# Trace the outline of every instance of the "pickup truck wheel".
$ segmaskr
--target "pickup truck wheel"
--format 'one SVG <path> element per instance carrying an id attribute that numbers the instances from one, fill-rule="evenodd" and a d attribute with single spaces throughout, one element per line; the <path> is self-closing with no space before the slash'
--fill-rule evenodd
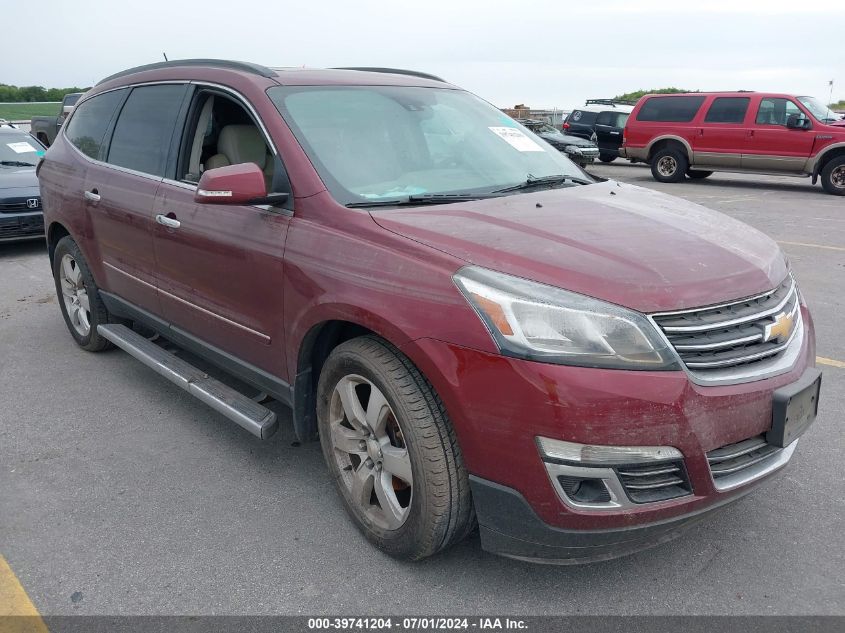
<path id="1" fill-rule="evenodd" d="M 651 160 L 651 169 L 653 176 L 657 181 L 667 183 L 683 182 L 688 167 L 688 160 L 682 151 L 671 147 L 667 147 L 657 151 Z"/>
<path id="2" fill-rule="evenodd" d="M 112 344 L 97 333 L 97 324 L 109 322 L 109 314 L 100 297 L 99 292 L 84 258 L 76 242 L 67 235 L 59 241 L 54 252 L 53 265 L 54 278 L 61 311 L 69 331 L 78 344 L 88 351 L 97 352 L 110 348 Z"/>
<path id="3" fill-rule="evenodd" d="M 600 153 L 599 158 L 600 161 L 605 163 L 609 163 L 615 160 L 616 156 L 612 154 L 602 153 Z"/>
<path id="4" fill-rule="evenodd" d="M 364 336 L 346 342 L 335 348 L 324 365 L 318 383 L 317 413 L 322 449 L 332 477 L 348 513 L 365 537 L 385 552 L 400 559 L 417 560 L 430 556 L 463 539 L 475 525 L 468 479 L 456 438 L 443 405 L 430 384 L 409 360 L 390 344 L 374 336 Z"/>
<path id="5" fill-rule="evenodd" d="M 830 159 L 821 171 L 821 177 L 823 188 L 829 193 L 835 195 L 845 195 L 845 156 Z"/>
<path id="6" fill-rule="evenodd" d="M 695 170 L 687 170 L 686 174 L 689 178 L 697 180 L 706 178 L 713 174 L 713 171 Z"/>

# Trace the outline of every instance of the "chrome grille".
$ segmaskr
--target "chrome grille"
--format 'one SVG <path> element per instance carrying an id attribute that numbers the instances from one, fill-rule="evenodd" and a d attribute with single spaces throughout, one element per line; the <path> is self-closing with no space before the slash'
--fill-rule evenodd
<path id="1" fill-rule="evenodd" d="M 691 494 L 691 487 L 682 461 L 673 461 L 643 465 L 621 466 L 616 468 L 616 472 L 629 498 L 635 503 L 649 503 L 671 499 Z"/>
<path id="2" fill-rule="evenodd" d="M 691 310 L 651 315 L 688 368 L 707 371 L 751 363 L 776 356 L 785 350 L 799 329 L 800 313 L 797 288 L 790 274 L 777 288 L 762 294 L 728 303 Z"/>

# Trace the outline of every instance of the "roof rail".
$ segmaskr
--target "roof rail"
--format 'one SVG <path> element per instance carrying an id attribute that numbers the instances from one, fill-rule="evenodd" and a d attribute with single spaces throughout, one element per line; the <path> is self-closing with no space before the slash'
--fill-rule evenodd
<path id="1" fill-rule="evenodd" d="M 111 75 L 101 80 L 95 86 L 111 80 L 133 74 L 145 71 L 187 66 L 211 66 L 217 68 L 233 70 L 255 74 L 263 77 L 270 78 L 277 76 L 275 71 L 264 66 L 252 63 L 227 60 L 211 59 L 183 59 L 160 62 L 134 67 Z"/>
<path id="2" fill-rule="evenodd" d="M 395 74 L 411 76 L 427 79 L 444 83 L 448 83 L 445 80 L 437 76 L 431 74 L 418 71 L 402 69 L 377 67 L 336 67 L 335 70 L 349 70 L 369 72 Z"/>
<path id="3" fill-rule="evenodd" d="M 585 105 L 635 105 L 637 101 L 633 100 L 609 99 L 587 99 Z"/>

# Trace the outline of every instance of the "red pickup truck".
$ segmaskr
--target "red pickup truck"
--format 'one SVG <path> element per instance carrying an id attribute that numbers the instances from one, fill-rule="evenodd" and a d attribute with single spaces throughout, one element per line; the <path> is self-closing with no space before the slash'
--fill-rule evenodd
<path id="1" fill-rule="evenodd" d="M 654 179 L 663 182 L 681 182 L 687 177 L 694 179 L 706 178 L 715 171 L 726 171 L 812 177 L 813 185 L 820 179 L 825 190 L 833 195 L 845 195 L 845 122 L 814 97 L 752 92 L 722 92 L 669 95 L 647 95 L 640 99 L 627 122 L 620 154 L 634 162 L 649 162 Z"/>

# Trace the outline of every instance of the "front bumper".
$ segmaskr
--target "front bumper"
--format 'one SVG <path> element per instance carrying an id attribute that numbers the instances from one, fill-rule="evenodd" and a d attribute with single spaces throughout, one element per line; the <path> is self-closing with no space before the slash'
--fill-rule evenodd
<path id="1" fill-rule="evenodd" d="M 0 213 L 0 242 L 14 241 L 40 238 L 44 237 L 44 220 L 41 210 L 33 212 Z"/>
<path id="2" fill-rule="evenodd" d="M 715 484 L 706 453 L 765 434 L 771 428 L 773 391 L 800 380 L 806 369 L 814 365 L 815 351 L 811 316 L 803 309 L 806 331 L 796 363 L 789 371 L 771 378 L 740 384 L 709 386 L 695 384 L 685 371 L 623 371 L 552 365 L 505 357 L 430 339 L 419 339 L 402 347 L 432 383 L 443 400 L 458 436 L 466 467 L 473 476 L 473 491 L 485 549 L 517 557 L 589 560 L 615 557 L 673 537 L 682 527 L 743 494 L 784 464 L 746 485 L 722 491 Z M 650 503 L 637 503 L 603 511 L 574 507 L 564 503 L 536 446 L 537 436 L 577 443 L 613 446 L 667 446 L 679 449 L 692 492 L 684 496 Z"/>

